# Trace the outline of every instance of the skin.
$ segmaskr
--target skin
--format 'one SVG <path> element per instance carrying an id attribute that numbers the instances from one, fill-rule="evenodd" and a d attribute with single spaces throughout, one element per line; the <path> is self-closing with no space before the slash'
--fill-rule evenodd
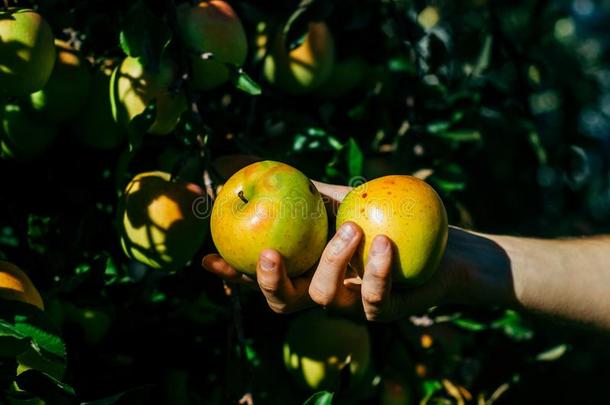
<path id="1" fill-rule="evenodd" d="M 269 247 L 274 247 L 284 258 L 288 275 L 295 277 L 310 269 L 316 261 L 325 245 L 328 231 L 328 223 L 321 196 L 306 176 L 296 169 L 286 164 L 270 161 L 264 161 L 249 165 L 234 174 L 223 186 L 217 197 L 212 211 L 211 222 L 212 236 L 216 247 L 223 256 L 234 268 L 251 275 L 255 275 L 260 252 Z"/>
<path id="2" fill-rule="evenodd" d="M 30 95 L 31 107 L 49 119 L 55 122 L 60 122 L 73 118 L 83 107 L 89 92 L 91 76 L 88 62 L 75 50 L 64 41 L 56 40 L 57 58 L 51 75 L 43 89 Z"/>
<path id="3" fill-rule="evenodd" d="M 393 270 L 393 282 L 412 285 L 420 284 L 427 280 L 437 268 L 445 249 L 447 237 L 447 215 L 442 201 L 433 188 L 423 181 L 412 176 L 391 175 L 375 179 L 358 186 L 348 193 L 342 202 L 337 213 L 337 228 L 349 221 L 358 225 L 363 231 L 362 243 L 352 258 L 351 263 L 360 276 L 362 276 L 374 236 L 383 233 L 391 239 L 394 247 Z"/>
<path id="4" fill-rule="evenodd" d="M 272 84 L 291 94 L 304 94 L 315 90 L 328 79 L 331 74 L 334 64 L 335 54 L 333 37 L 327 25 L 322 22 L 312 22 L 302 44 L 289 52 L 284 37 L 280 31 L 277 36 L 272 46 L 272 52 L 264 59 L 264 74 L 267 81 Z"/>
<path id="5" fill-rule="evenodd" d="M 21 10 L 9 9 L 8 15 L 5 11 L 0 11 L 0 95 L 22 97 L 39 90 L 44 87 L 52 72 L 55 60 L 55 50 L 53 34 L 49 25 L 39 14 L 31 10 Z"/>
<path id="6" fill-rule="evenodd" d="M 15 300 L 27 303 L 35 306 L 44 311 L 44 303 L 39 293 L 28 276 L 23 271 L 13 264 L 5 261 L 0 261 L 0 298 L 6 300 Z"/>
<path id="7" fill-rule="evenodd" d="M 157 107 L 155 120 L 146 132 L 157 135 L 166 135 L 173 131 L 180 119 L 181 114 L 186 110 L 186 99 L 183 93 L 173 93 L 170 89 L 175 79 L 176 72 L 173 63 L 168 59 L 163 59 L 159 65 L 159 71 L 155 73 L 146 72 L 138 58 L 128 57 L 123 60 L 120 66 L 116 68 L 112 75 L 110 85 L 110 96 L 113 116 L 116 122 L 126 127 L 133 118 L 143 112 L 149 104 L 155 101 Z"/>
<path id="8" fill-rule="evenodd" d="M 239 67 L 243 65 L 246 59 L 248 47 L 245 31 L 239 18 L 229 4 L 223 1 L 213 0 L 208 2 L 202 2 L 195 6 L 191 6 L 185 3 L 178 7 L 178 18 L 182 39 L 187 48 L 194 53 L 192 65 L 194 75 L 192 84 L 196 90 L 208 90 L 219 86 L 229 80 L 229 71 L 224 64 L 228 63 Z M 204 53 L 212 53 L 214 57 L 206 61 L 199 56 Z"/>
<path id="9" fill-rule="evenodd" d="M 183 267 L 197 252 L 203 243 L 208 233 L 207 217 L 198 210 L 207 207 L 207 199 L 203 190 L 195 184 L 178 181 L 170 181 L 170 174 L 163 172 L 140 173 L 129 183 L 119 204 L 119 227 L 121 243 L 127 256 L 154 268 L 166 270 L 173 270 Z"/>
<path id="10" fill-rule="evenodd" d="M 358 384 L 364 375 L 370 362 L 371 349 L 369 333 L 366 326 L 344 318 L 332 317 L 320 309 L 305 312 L 292 320 L 289 325 L 286 340 L 283 347 L 284 363 L 286 368 L 301 385 L 310 390 L 332 389 L 335 385 L 342 369 L 346 364 L 349 356 L 349 365 L 351 376 L 350 384 Z"/>
<path id="11" fill-rule="evenodd" d="M 375 236 L 372 250 L 362 279 L 354 278 L 347 270 L 349 261 L 362 237 L 362 231 L 354 224 L 348 222 L 342 226 L 328 244 L 316 269 L 295 280 L 290 280 L 286 275 L 281 256 L 271 249 L 263 251 L 260 259 L 272 262 L 271 270 L 262 271 L 259 264 L 256 281 L 238 274 L 219 255 L 207 255 L 202 263 L 205 268 L 228 281 L 237 282 L 260 288 L 272 310 L 279 313 L 293 312 L 316 304 L 364 317 L 371 321 L 389 321 L 424 311 L 430 307 L 450 303 L 457 303 L 476 306 L 498 306 L 525 311 L 571 322 L 600 330 L 610 331 L 610 303 L 605 299 L 610 293 L 610 236 L 600 236 L 575 239 L 550 240 L 483 234 L 450 227 L 446 250 L 438 270 L 430 280 L 421 286 L 407 290 L 392 288 L 392 247 L 389 239 L 382 235 Z M 350 188 L 316 183 L 319 190 L 335 205 L 342 200 Z"/>

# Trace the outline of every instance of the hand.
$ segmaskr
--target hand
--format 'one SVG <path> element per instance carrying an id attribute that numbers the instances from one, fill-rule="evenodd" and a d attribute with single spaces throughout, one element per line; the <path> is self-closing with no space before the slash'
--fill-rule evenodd
<path id="1" fill-rule="evenodd" d="M 261 252 L 256 272 L 256 279 L 241 273 L 234 269 L 218 254 L 211 254 L 204 257 L 202 261 L 202 266 L 228 282 L 243 284 L 250 287 L 260 289 L 272 310 L 277 313 L 289 313 L 304 309 L 315 305 L 308 293 L 309 287 L 313 273 L 313 269 L 301 276 L 290 279 L 287 275 L 286 269 L 280 254 L 271 248 Z M 329 213 L 329 217 L 333 217 L 340 202 L 349 191 L 349 187 L 331 185 L 314 181 L 315 185 L 322 195 Z"/>
<path id="2" fill-rule="evenodd" d="M 330 307 L 344 313 L 363 313 L 365 318 L 370 321 L 391 321 L 415 313 L 423 312 L 430 307 L 450 301 L 457 295 L 452 290 L 460 290 L 458 281 L 462 279 L 461 272 L 462 266 L 459 262 L 452 259 L 446 254 L 439 268 L 432 278 L 423 285 L 415 288 L 405 289 L 392 288 L 392 257 L 393 249 L 391 241 L 385 235 L 377 235 L 373 240 L 362 280 L 349 273 L 349 262 L 362 238 L 362 231 L 357 225 L 348 222 L 343 225 L 327 246 L 309 286 L 309 293 L 314 302 L 325 307 Z M 449 234 L 459 238 L 464 231 L 452 227 Z"/>
<path id="3" fill-rule="evenodd" d="M 438 270 L 430 280 L 421 286 L 407 290 L 392 288 L 391 275 L 392 245 L 389 239 L 382 235 L 376 235 L 362 279 L 350 269 L 349 262 L 362 237 L 362 230 L 354 223 L 345 223 L 327 245 L 316 268 L 292 280 L 288 277 L 281 255 L 270 248 L 261 253 L 257 267 L 256 280 L 235 270 L 217 254 L 206 255 L 202 263 L 203 267 L 227 281 L 241 284 L 260 289 L 272 310 L 277 313 L 290 313 L 318 304 L 339 312 L 365 317 L 372 321 L 388 321 L 425 310 L 430 307 L 452 300 L 460 280 L 463 266 L 453 255 L 446 254 Z M 336 208 L 351 188 L 344 186 L 336 186 L 318 182 L 313 182 L 323 195 L 328 210 L 334 215 Z M 451 228 L 447 252 L 451 252 L 452 241 L 463 239 L 466 232 L 456 228 Z"/>

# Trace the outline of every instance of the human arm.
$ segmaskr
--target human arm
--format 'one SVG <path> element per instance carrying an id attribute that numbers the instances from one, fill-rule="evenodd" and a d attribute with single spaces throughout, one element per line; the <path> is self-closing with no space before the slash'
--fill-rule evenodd
<path id="1" fill-rule="evenodd" d="M 206 256 L 204 267 L 230 281 L 238 281 L 257 286 L 257 282 L 272 309 L 277 312 L 292 312 L 317 304 L 344 312 L 364 314 L 368 320 L 387 321 L 423 311 L 432 306 L 448 303 L 457 303 L 478 306 L 499 306 L 532 312 L 610 330 L 610 237 L 604 236 L 575 239 L 548 240 L 483 234 L 450 227 L 447 247 L 442 261 L 436 273 L 423 285 L 406 290 L 392 287 L 390 270 L 392 253 L 386 237 L 378 236 L 381 248 L 380 254 L 371 254 L 362 279 L 348 272 L 348 264 L 363 234 L 357 226 L 351 231 L 340 228 L 328 244 L 316 269 L 296 279 L 288 279 L 280 256 L 273 250 L 265 250 L 261 255 L 274 263 L 272 272 L 257 271 L 256 281 L 236 272 L 218 256 Z M 336 206 L 348 191 L 347 187 L 315 183 L 332 207 Z"/>

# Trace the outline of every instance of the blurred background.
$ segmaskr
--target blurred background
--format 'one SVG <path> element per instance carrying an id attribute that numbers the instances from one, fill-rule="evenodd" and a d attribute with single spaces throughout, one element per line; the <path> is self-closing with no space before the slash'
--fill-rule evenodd
<path id="1" fill-rule="evenodd" d="M 173 273 L 157 272 L 124 257 L 115 225 L 117 196 L 134 173 L 161 168 L 200 184 L 215 158 L 232 154 L 253 155 L 292 164 L 313 179 L 339 184 L 353 184 L 387 174 L 418 174 L 435 187 L 445 201 L 451 224 L 486 232 L 528 236 L 563 237 L 607 233 L 610 228 L 610 0 L 465 1 L 338 0 L 333 2 L 230 0 L 246 31 L 249 51 L 243 70 L 262 91 L 257 97 L 228 84 L 196 95 L 195 102 L 206 132 L 194 138 L 189 119 L 183 120 L 172 136 L 136 138 L 131 134 L 114 149 L 100 150 L 75 141 L 80 130 L 74 121 L 60 123 L 55 140 L 40 156 L 26 161 L 9 157 L 0 160 L 0 257 L 24 268 L 44 297 L 47 311 L 67 349 L 65 382 L 74 392 L 40 385 L 35 395 L 50 403 L 95 400 L 114 396 L 111 403 L 234 403 L 249 392 L 257 403 L 303 403 L 313 392 L 298 386 L 282 366 L 282 344 L 290 316 L 273 315 L 257 292 L 235 289 L 228 295 L 222 282 L 199 267 L 201 255 L 215 250 L 210 240 L 187 268 Z M 608 396 L 605 384 L 610 377 L 608 337 L 571 326 L 496 308 L 443 307 L 391 324 L 371 324 L 372 368 L 360 392 L 337 393 L 347 403 L 430 404 L 603 403 Z M 125 27 L 134 27 L 143 9 L 164 22 L 165 1 L 23 1 L 18 5 L 34 7 L 48 20 L 56 37 L 72 41 L 95 66 L 125 56 L 119 38 Z M 311 21 L 326 21 L 335 43 L 334 73 L 314 90 L 294 96 L 265 80 L 263 64 L 273 38 L 282 28 L 297 43 Z"/>

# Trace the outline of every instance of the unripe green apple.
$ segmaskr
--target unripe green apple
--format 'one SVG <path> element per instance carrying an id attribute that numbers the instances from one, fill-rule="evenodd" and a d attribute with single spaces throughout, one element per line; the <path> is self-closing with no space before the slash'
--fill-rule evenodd
<path id="1" fill-rule="evenodd" d="M 30 95 L 31 106 L 36 111 L 40 112 L 47 118 L 55 122 L 61 122 L 74 117 L 83 107 L 89 92 L 90 82 L 90 76 L 89 63 L 74 49 L 64 41 L 55 40 L 57 56 L 52 73 L 44 88 Z"/>
<path id="2" fill-rule="evenodd" d="M 286 263 L 288 276 L 295 277 L 310 269 L 320 257 L 327 241 L 328 221 L 324 203 L 319 192 L 307 177 L 295 168 L 279 162 L 264 161 L 251 164 L 238 171 L 226 182 L 218 194 L 212 211 L 211 222 L 212 237 L 219 252 L 227 262 L 237 270 L 252 275 L 256 275 L 256 266 L 260 253 L 268 247 L 279 251 Z"/>
<path id="3" fill-rule="evenodd" d="M 90 90 L 83 109 L 76 120 L 76 126 L 73 132 L 75 137 L 85 145 L 99 149 L 111 149 L 120 145 L 126 139 L 126 133 L 125 128 L 117 124 L 113 118 L 109 92 L 110 78 L 112 70 L 107 67 L 94 71 L 91 77 L 91 83 Z"/>
<path id="4" fill-rule="evenodd" d="M 176 69 L 171 59 L 162 59 L 158 67 L 158 72 L 147 72 L 139 59 L 132 57 L 126 57 L 120 65 L 113 72 L 110 84 L 110 91 L 112 111 L 115 121 L 126 128 L 133 118 L 143 112 L 152 101 L 156 100 L 156 119 L 147 131 L 152 134 L 163 135 L 172 132 L 178 123 L 181 115 L 186 109 L 186 100 L 184 94 L 180 93 L 174 94 L 170 89 L 176 77 Z"/>
<path id="5" fill-rule="evenodd" d="M 195 54 L 192 59 L 193 78 L 191 82 L 196 90 L 207 90 L 218 86 L 226 82 L 229 78 L 229 71 L 225 65 L 226 62 L 240 67 L 245 62 L 248 49 L 246 34 L 239 18 L 228 3 L 218 0 L 200 2 L 195 6 L 184 3 L 178 7 L 178 18 L 182 39 L 189 51 Z M 206 61 L 199 56 L 204 53 L 212 53 L 214 57 Z"/>
<path id="6" fill-rule="evenodd" d="M 10 9 L 6 11 L 0 11 L 0 96 L 25 96 L 44 87 L 52 72 L 55 60 L 55 48 L 53 42 L 54 38 L 50 26 L 39 14 L 31 10 L 23 9 Z"/>
<path id="7" fill-rule="evenodd" d="M 337 383 L 343 367 L 349 367 L 351 386 L 359 384 L 365 375 L 370 362 L 371 352 L 369 331 L 366 326 L 344 318 L 330 316 L 323 309 L 315 309 L 300 314 L 290 322 L 286 339 L 283 348 L 283 356 L 285 367 L 300 385 L 312 390 L 333 389 Z"/>
<path id="8" fill-rule="evenodd" d="M 57 128 L 53 123 L 44 121 L 43 117 L 27 113 L 20 105 L 8 104 L 1 108 L 0 113 L 1 126 L 0 141 L 3 154 L 7 156 L 25 160 L 35 158 L 42 154 L 47 147 L 51 144 L 57 133 Z"/>
<path id="9" fill-rule="evenodd" d="M 310 92 L 316 89 L 329 78 L 333 68 L 335 56 L 334 41 L 330 31 L 324 22 L 311 22 L 303 43 L 288 52 L 284 36 L 280 31 L 272 45 L 271 51 L 264 61 L 264 76 L 270 83 L 291 94 L 301 94 Z"/>
<path id="10" fill-rule="evenodd" d="M 442 258 L 446 246 L 448 230 L 447 215 L 443 202 L 433 188 L 424 181 L 412 176 L 392 175 L 374 179 L 355 188 L 346 196 L 339 208 L 336 220 L 337 228 L 345 222 L 352 221 L 362 228 L 364 235 L 363 239 L 351 263 L 362 276 L 372 241 L 376 235 L 384 234 L 392 240 L 394 248 L 392 281 L 398 283 L 417 285 L 423 283 L 433 274 Z"/>
<path id="11" fill-rule="evenodd" d="M 184 266 L 192 259 L 204 242 L 208 232 L 209 220 L 206 209 L 210 207 L 205 191 L 198 185 L 177 180 L 172 181 L 169 173 L 161 172 L 140 173 L 128 184 L 119 204 L 119 228 L 121 243 L 127 256 L 154 268 L 169 270 L 174 270 Z"/>

